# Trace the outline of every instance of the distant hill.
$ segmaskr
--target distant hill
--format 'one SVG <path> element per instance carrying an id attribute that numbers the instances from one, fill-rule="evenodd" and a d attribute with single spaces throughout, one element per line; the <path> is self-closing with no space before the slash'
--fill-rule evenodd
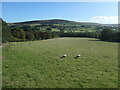
<path id="1" fill-rule="evenodd" d="M 11 23 L 8 24 L 69 24 L 76 25 L 80 24 L 93 25 L 101 25 L 103 24 L 89 22 L 79 22 L 67 20 L 59 19 L 52 19 L 50 20 L 43 20 L 29 21 L 21 22 Z"/>
<path id="2" fill-rule="evenodd" d="M 49 20 L 43 20 L 27 21 L 23 22 L 9 23 L 8 24 L 10 28 L 20 28 L 26 30 L 35 30 L 46 31 L 50 30 L 51 31 L 61 31 L 70 32 L 68 31 L 75 32 L 84 32 L 86 31 L 95 32 L 99 30 L 100 31 L 105 28 L 110 28 L 115 30 L 119 30 L 117 28 L 117 24 L 103 24 L 91 22 L 79 22 L 67 20 L 59 19 L 51 19 Z"/>

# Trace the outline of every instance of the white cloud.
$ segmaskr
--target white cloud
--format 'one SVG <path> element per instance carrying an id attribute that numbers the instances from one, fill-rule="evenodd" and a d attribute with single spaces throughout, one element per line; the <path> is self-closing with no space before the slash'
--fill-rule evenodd
<path id="1" fill-rule="evenodd" d="M 93 17 L 90 19 L 93 23 L 94 22 L 106 24 L 117 24 L 118 22 L 118 16 L 95 16 L 97 17 Z"/>

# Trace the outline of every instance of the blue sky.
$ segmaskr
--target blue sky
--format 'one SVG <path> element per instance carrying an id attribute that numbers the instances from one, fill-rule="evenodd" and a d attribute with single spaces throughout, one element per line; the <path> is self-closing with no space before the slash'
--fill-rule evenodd
<path id="1" fill-rule="evenodd" d="M 75 21 L 82 22 L 89 22 L 106 23 L 117 23 L 118 9 L 118 3 L 116 2 L 3 2 L 2 5 L 2 17 L 4 21 L 9 22 L 18 22 L 34 20 L 38 20 L 55 19 L 62 19 Z"/>

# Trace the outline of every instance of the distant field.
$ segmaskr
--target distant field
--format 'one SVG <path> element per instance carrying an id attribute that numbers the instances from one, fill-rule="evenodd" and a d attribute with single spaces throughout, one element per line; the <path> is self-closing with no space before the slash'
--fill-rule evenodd
<path id="1" fill-rule="evenodd" d="M 21 42 L 15 42 L 15 46 L 11 45 L 14 43 L 10 43 L 5 47 L 3 49 L 3 88 L 117 88 L 118 84 L 118 43 L 106 42 L 96 40 L 98 39 L 90 38 L 55 38 L 57 39 L 52 39 L 39 41 Z M 67 54 L 69 56 L 64 58 L 60 58 L 63 54 Z M 77 55 L 79 54 L 82 56 L 78 59 L 75 59 L 76 54 Z"/>

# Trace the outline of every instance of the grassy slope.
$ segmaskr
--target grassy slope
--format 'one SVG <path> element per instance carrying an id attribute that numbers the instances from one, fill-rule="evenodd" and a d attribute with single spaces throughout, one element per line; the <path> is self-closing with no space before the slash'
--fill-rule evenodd
<path id="1" fill-rule="evenodd" d="M 118 43 L 95 41 L 93 41 L 98 39 L 88 38 L 59 38 L 55 39 L 52 39 L 40 41 L 32 41 L 30 46 L 29 42 L 25 42 L 21 45 L 20 41 L 16 43 L 16 46 L 11 46 L 11 43 L 6 47 L 3 50 L 3 87 L 26 87 L 44 88 L 42 87 L 54 88 L 58 87 L 67 88 L 73 87 L 74 88 L 82 88 L 80 87 L 87 88 L 94 88 L 117 87 L 118 80 L 118 67 L 117 69 L 118 61 L 118 56 L 117 58 L 118 52 L 117 53 L 118 47 Z M 81 54 L 81 58 L 77 59 L 73 59 L 77 54 Z M 62 55 L 67 53 L 68 57 L 64 58 L 60 58 L 61 54 Z M 93 48 L 91 50 L 89 46 Z"/>

